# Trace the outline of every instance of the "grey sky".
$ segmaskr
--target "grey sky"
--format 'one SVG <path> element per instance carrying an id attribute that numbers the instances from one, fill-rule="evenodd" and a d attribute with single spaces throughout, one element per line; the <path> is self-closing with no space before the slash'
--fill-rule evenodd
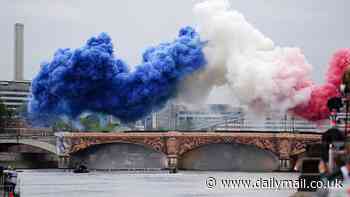
<path id="1" fill-rule="evenodd" d="M 0 11 L 0 55 L 0 80 L 13 80 L 13 26 L 17 21 L 25 24 L 25 78 L 30 79 L 38 72 L 40 62 L 50 59 L 56 48 L 80 47 L 86 39 L 101 32 L 108 32 L 113 39 L 117 55 L 133 65 L 139 63 L 141 53 L 146 47 L 164 41 L 170 41 L 175 37 L 179 28 L 186 25 L 192 25 L 194 22 L 191 10 L 195 1 L 189 0 L 150 0 L 146 1 L 138 0 L 0 0 L 1 4 Z M 327 68 L 327 64 L 332 54 L 337 48 L 350 47 L 350 29 L 349 25 L 350 13 L 345 9 L 350 7 L 350 0 L 310 0 L 306 1 L 284 0 L 232 0 L 232 7 L 242 12 L 251 23 L 281 46 L 297 46 L 301 47 L 310 63 L 314 64 L 314 79 L 319 82 L 323 81 L 323 76 Z"/>

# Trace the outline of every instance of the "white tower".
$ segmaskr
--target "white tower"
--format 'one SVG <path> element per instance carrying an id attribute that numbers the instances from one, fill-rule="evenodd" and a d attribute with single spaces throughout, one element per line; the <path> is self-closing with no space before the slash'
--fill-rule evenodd
<path id="1" fill-rule="evenodd" d="M 24 69 L 23 65 L 24 59 L 24 25 L 20 23 L 16 23 L 15 26 L 15 43 L 14 54 L 15 52 L 14 59 L 14 80 L 17 81 L 23 81 L 23 75 Z"/>

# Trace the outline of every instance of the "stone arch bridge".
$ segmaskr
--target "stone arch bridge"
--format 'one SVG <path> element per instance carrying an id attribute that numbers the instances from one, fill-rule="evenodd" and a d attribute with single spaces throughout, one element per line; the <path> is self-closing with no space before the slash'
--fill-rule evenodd
<path id="1" fill-rule="evenodd" d="M 290 159 L 294 156 L 305 152 L 306 145 L 311 144 L 320 143 L 321 139 L 321 133 L 287 133 L 283 132 L 279 133 L 275 132 L 184 132 L 169 131 L 171 132 L 139 132 L 117 133 L 56 133 L 57 141 L 57 153 L 60 157 L 59 164 L 60 168 L 68 168 L 72 163 L 72 159 L 76 154 L 84 153 L 84 158 L 90 159 L 93 157 L 97 160 L 102 158 L 95 158 L 93 149 L 102 145 L 123 144 L 128 144 L 137 145 L 165 156 L 164 162 L 167 164 L 162 167 L 171 168 L 177 168 L 183 166 L 196 166 L 192 169 L 210 170 L 211 168 L 204 165 L 203 158 L 214 160 L 221 157 L 216 157 L 221 150 L 213 151 L 217 148 L 222 147 L 229 152 L 241 148 L 242 150 L 241 155 L 248 156 L 253 160 L 259 156 L 251 155 L 258 151 L 264 151 L 265 155 L 269 155 L 277 161 L 278 168 L 290 168 Z M 268 163 L 265 165 L 270 165 L 269 170 L 278 170 L 274 167 L 272 167 L 266 159 L 262 159 L 259 163 Z M 207 153 L 199 148 L 207 146 L 208 151 L 211 144 L 212 150 Z M 226 145 L 235 145 L 234 149 L 227 149 Z M 244 167 L 244 162 L 249 161 L 249 159 L 240 162 Z M 126 160 L 130 159 L 129 152 L 126 157 Z M 191 160 L 186 154 L 191 153 Z M 236 145 L 243 145 L 243 149 Z M 253 148 L 253 151 L 246 151 Z M 232 163 L 232 159 L 227 161 Z M 111 152 L 106 153 L 111 155 Z M 108 156 L 113 158 L 113 155 Z M 276 164 L 271 165 L 276 167 Z"/>
<path id="2" fill-rule="evenodd" d="M 49 153 L 57 155 L 56 142 L 56 138 L 53 134 L 53 130 L 48 129 L 16 128 L 5 128 L 4 130 L 0 130 L 1 131 L 0 136 L 0 144 L 19 144 L 31 146 L 45 151 Z"/>

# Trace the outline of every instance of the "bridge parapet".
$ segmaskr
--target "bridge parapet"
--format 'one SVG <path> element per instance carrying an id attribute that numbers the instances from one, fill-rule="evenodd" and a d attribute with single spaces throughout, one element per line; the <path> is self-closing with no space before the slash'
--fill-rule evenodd
<path id="1" fill-rule="evenodd" d="M 5 144 L 23 144 L 28 145 L 42 149 L 43 149 L 51 153 L 56 154 L 56 137 L 55 137 L 53 132 L 51 129 L 43 128 L 33 129 L 35 128 L 5 128 L 0 134 L 0 143 Z"/>
<path id="2" fill-rule="evenodd" d="M 12 137 L 46 137 L 44 136 L 53 137 L 54 135 L 54 133 L 52 129 L 46 128 L 5 128 L 1 130 L 0 136 L 1 136 L 7 137 L 5 136 Z"/>

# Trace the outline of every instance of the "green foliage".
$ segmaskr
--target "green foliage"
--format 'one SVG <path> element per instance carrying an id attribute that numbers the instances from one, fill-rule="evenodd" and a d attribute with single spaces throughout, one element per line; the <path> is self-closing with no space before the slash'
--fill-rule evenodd
<path id="1" fill-rule="evenodd" d="M 53 127 L 53 129 L 56 131 L 72 131 L 73 129 L 72 125 L 63 121 L 64 120 L 60 120 L 54 123 L 56 124 Z"/>
<path id="2" fill-rule="evenodd" d="M 26 102 L 24 103 L 15 110 L 15 113 L 23 117 L 25 117 L 27 114 L 28 103 Z"/>
<path id="3" fill-rule="evenodd" d="M 92 114 L 85 117 L 81 117 L 80 120 L 80 122 L 87 131 L 102 132 L 109 132 L 114 131 L 116 127 L 120 126 L 119 124 L 115 123 L 108 123 L 105 125 L 101 125 L 100 120 L 101 119 L 97 116 L 99 115 Z"/>
<path id="4" fill-rule="evenodd" d="M 94 114 L 90 114 L 92 115 L 83 116 L 79 118 L 79 122 L 84 129 L 83 128 L 84 131 L 99 132 L 111 132 L 116 130 L 120 125 L 117 123 L 109 123 L 105 125 L 101 125 L 99 116 Z M 73 131 L 77 129 L 78 128 L 74 128 L 74 124 L 72 122 L 68 122 L 61 120 L 60 120 L 56 122 L 54 126 L 54 130 L 59 131 Z"/>
<path id="5" fill-rule="evenodd" d="M 11 117 L 11 113 L 6 107 L 0 99 L 0 128 L 3 128 L 5 125 L 5 121 L 9 119 Z"/>
<path id="6" fill-rule="evenodd" d="M 170 131 L 174 129 L 164 127 L 160 127 L 159 129 L 158 127 L 158 131 Z"/>
<path id="7" fill-rule="evenodd" d="M 179 125 L 179 129 L 185 130 L 189 130 L 193 129 L 194 125 L 193 119 L 189 118 L 186 119 L 181 121 L 180 121 Z"/>
<path id="8" fill-rule="evenodd" d="M 7 116 L 7 111 L 8 111 L 6 107 L 0 99 L 0 116 Z"/>

